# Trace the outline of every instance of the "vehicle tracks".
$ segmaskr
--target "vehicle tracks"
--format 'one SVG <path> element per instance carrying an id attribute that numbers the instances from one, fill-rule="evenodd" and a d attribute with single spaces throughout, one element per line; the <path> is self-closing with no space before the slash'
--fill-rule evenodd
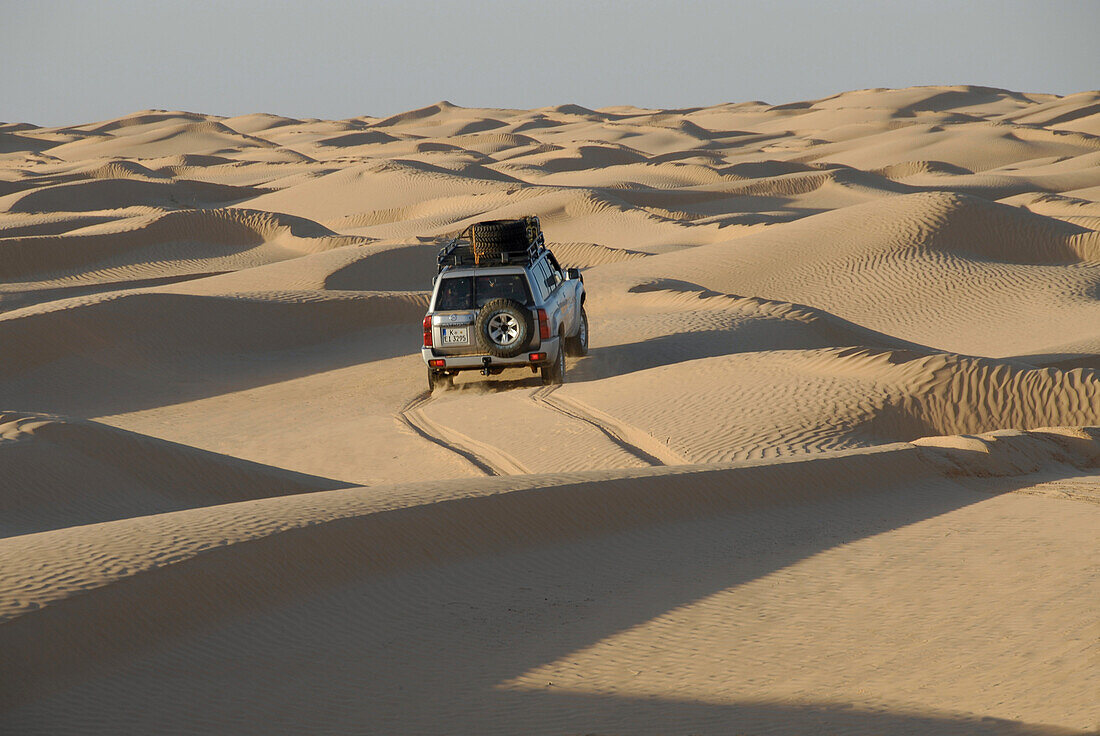
<path id="1" fill-rule="evenodd" d="M 677 465 L 687 464 L 688 461 L 644 431 L 620 421 L 573 398 L 557 395 L 558 386 L 547 386 L 536 390 L 530 395 L 533 401 L 551 410 L 575 420 L 591 425 L 606 436 L 627 453 L 652 466 Z"/>
<path id="2" fill-rule="evenodd" d="M 487 475 L 494 476 L 529 474 L 529 470 L 511 456 L 495 447 L 443 426 L 429 419 L 422 409 L 434 400 L 430 393 L 424 392 L 410 401 L 394 416 L 401 423 L 426 440 L 462 457 L 479 471 Z"/>

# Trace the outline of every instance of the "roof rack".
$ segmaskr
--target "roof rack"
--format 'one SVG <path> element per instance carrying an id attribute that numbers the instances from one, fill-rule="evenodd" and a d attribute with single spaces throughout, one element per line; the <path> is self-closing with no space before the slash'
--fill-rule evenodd
<path id="1" fill-rule="evenodd" d="M 437 255 L 437 272 L 441 272 L 448 267 L 470 267 L 487 268 L 512 265 L 528 265 L 537 259 L 545 248 L 545 241 L 541 229 L 527 245 L 490 254 L 476 253 L 471 242 L 470 233 L 474 225 L 470 225 L 446 244 Z"/>

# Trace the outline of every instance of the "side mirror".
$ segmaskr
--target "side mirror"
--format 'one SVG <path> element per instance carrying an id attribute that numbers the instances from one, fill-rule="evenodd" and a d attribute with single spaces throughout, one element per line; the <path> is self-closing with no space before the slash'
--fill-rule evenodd
<path id="1" fill-rule="evenodd" d="M 566 272 L 566 278 L 569 280 L 583 280 L 581 276 L 580 270 L 577 268 L 569 268 Z"/>

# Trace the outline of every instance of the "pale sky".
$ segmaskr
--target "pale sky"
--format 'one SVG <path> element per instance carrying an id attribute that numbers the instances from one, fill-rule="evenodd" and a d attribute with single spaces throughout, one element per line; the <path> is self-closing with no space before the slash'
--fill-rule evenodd
<path id="1" fill-rule="evenodd" d="M 113 118 L 144 108 L 177 109 L 222 115 L 267 112 L 296 117 L 342 118 L 363 115 L 385 116 L 445 99 L 462 106 L 526 108 L 568 103 L 590 106 L 686 107 L 760 99 L 775 104 L 817 98 L 852 89 L 937 84 L 972 84 L 1062 94 L 1100 88 L 1100 0 L 781 0 L 749 2 L 447 0 L 268 2 L 256 0 L 88 0 L 76 2 L 0 0 L 0 121 L 63 125 Z"/>

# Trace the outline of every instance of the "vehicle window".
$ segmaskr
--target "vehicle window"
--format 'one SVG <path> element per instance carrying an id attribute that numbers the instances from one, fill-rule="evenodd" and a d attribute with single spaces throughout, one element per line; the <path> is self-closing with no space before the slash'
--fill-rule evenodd
<path id="1" fill-rule="evenodd" d="M 549 291 L 552 292 L 557 288 L 561 280 L 559 272 L 551 266 L 548 261 L 543 261 L 543 269 L 546 275 L 545 282 Z"/>
<path id="2" fill-rule="evenodd" d="M 561 268 L 552 253 L 547 253 L 547 263 L 554 280 L 554 285 L 557 285 L 564 281 L 564 276 Z"/>
<path id="3" fill-rule="evenodd" d="M 533 265 L 531 270 L 534 281 L 535 281 L 543 300 L 547 298 L 551 289 L 548 283 L 549 274 L 548 269 L 544 260 L 539 260 Z"/>
<path id="4" fill-rule="evenodd" d="M 479 308 L 489 301 L 498 298 L 510 299 L 529 306 L 531 300 L 527 289 L 526 282 L 522 274 L 505 274 L 503 275 L 492 275 L 476 276 L 475 281 L 475 304 Z"/>
<path id="5" fill-rule="evenodd" d="M 439 311 L 445 311 L 469 309 L 473 308 L 472 278 L 468 277 L 452 277 L 443 279 L 440 284 L 435 308 Z"/>

